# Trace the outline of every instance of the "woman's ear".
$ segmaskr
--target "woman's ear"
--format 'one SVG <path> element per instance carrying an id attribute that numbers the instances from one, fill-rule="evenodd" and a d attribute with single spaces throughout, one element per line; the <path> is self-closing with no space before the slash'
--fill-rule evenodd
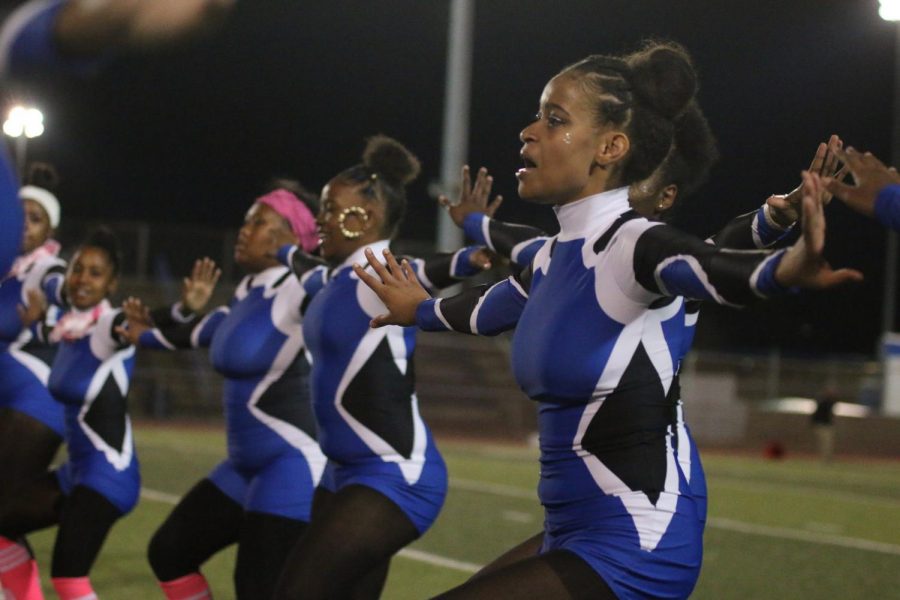
<path id="1" fill-rule="evenodd" d="M 664 188 L 659 194 L 655 208 L 655 212 L 658 214 L 667 211 L 674 205 L 678 192 L 678 186 L 675 184 L 670 184 Z"/>
<path id="2" fill-rule="evenodd" d="M 594 158 L 595 163 L 603 168 L 607 168 L 623 160 L 630 148 L 630 141 L 627 135 L 620 131 L 612 130 L 601 133 Z"/>

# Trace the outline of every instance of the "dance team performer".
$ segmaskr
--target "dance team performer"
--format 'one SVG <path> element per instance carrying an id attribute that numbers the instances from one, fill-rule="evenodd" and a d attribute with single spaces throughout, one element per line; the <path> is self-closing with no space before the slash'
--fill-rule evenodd
<path id="1" fill-rule="evenodd" d="M 39 293 L 33 291 L 26 311 L 22 311 L 23 321 L 34 323 L 34 332 L 38 337 L 58 346 L 48 380 L 48 388 L 65 409 L 65 439 L 68 449 L 68 461 L 21 490 L 0 508 L 0 534 L 11 539 L 53 524 L 59 525 L 53 552 L 51 571 L 54 587 L 62 600 L 88 600 L 96 598 L 89 579 L 89 572 L 113 524 L 133 509 L 138 499 L 140 476 L 126 400 L 134 359 L 134 348 L 116 332 L 124 320 L 124 314 L 110 305 L 108 296 L 116 290 L 121 263 L 117 242 L 109 230 L 99 229 L 76 250 L 66 273 L 65 290 L 70 309 L 52 326 L 36 322 L 41 310 Z"/>
<path id="2" fill-rule="evenodd" d="M 804 197 L 803 238 L 786 252 L 724 252 L 669 227 L 640 217 L 628 205 L 628 186 L 649 176 L 670 149 L 676 119 L 693 97 L 696 79 L 685 50 L 671 44 L 652 44 L 627 58 L 592 56 L 563 70 L 543 89 L 538 120 L 522 132 L 524 167 L 517 173 L 521 198 L 555 205 L 562 232 L 542 245 L 528 271 L 488 289 L 432 301 L 410 276 L 410 269 L 385 252 L 386 269 L 369 250 L 367 261 L 382 281 L 356 266 L 353 271 L 376 291 L 390 312 L 373 318 L 373 326 L 419 323 L 420 328 L 490 334 L 516 326 L 512 354 L 515 376 L 527 394 L 538 402 L 542 468 L 539 495 L 546 512 L 542 553 L 474 579 L 446 594 L 448 598 L 528 597 L 553 598 L 586 597 L 598 598 L 687 597 L 695 585 L 700 565 L 702 527 L 695 502 L 674 453 L 674 410 L 667 396 L 675 371 L 658 309 L 674 295 L 738 305 L 783 292 L 789 287 L 828 287 L 861 277 L 852 270 L 833 271 L 821 258 L 825 230 L 820 198 Z M 525 305 L 517 321 L 503 310 Z"/>
<path id="3" fill-rule="evenodd" d="M 337 174 L 323 189 L 317 222 L 321 239 L 320 254 L 329 264 L 325 285 L 311 301 L 304 317 L 303 334 L 312 359 L 311 391 L 321 447 L 330 462 L 315 493 L 310 525 L 289 556 L 275 598 L 377 598 L 381 592 L 392 555 L 424 533 L 436 518 L 446 496 L 446 468 L 430 432 L 419 413 L 413 372 L 414 330 L 392 327 L 376 331 L 368 327 L 369 320 L 385 308 L 353 272 L 350 265 L 361 260 L 365 246 L 387 248 L 399 227 L 407 203 L 405 186 L 419 174 L 419 161 L 400 143 L 383 135 L 370 138 L 361 163 Z M 474 275 L 487 265 L 479 261 L 477 250 L 469 248 L 425 262 L 413 261 L 416 276 L 429 287 L 445 287 L 459 277 Z M 301 252 L 284 248 L 279 255 L 300 275 L 306 267 Z"/>
<path id="4" fill-rule="evenodd" d="M 223 400 L 229 456 L 186 494 L 153 536 L 148 551 L 150 563 L 167 599 L 209 598 L 209 587 L 199 570 L 202 564 L 227 545 L 239 544 L 234 579 L 237 598 L 270 598 L 286 555 L 309 521 L 312 494 L 326 464 L 317 444 L 315 423 L 309 402 L 308 382 L 309 364 L 303 351 L 302 312 L 309 298 L 322 284 L 321 271 L 311 270 L 307 277 L 298 279 L 274 257 L 282 245 L 297 244 L 310 253 L 319 245 L 313 212 L 292 192 L 280 187 L 258 198 L 248 211 L 234 251 L 235 261 L 247 274 L 237 287 L 229 305 L 219 307 L 198 321 L 187 323 L 170 322 L 154 328 L 139 301 L 126 302 L 130 338 L 142 346 L 167 349 L 209 347 L 213 366 L 225 379 Z M 209 259 L 198 261 L 177 312 L 194 313 L 205 305 L 220 273 Z"/>

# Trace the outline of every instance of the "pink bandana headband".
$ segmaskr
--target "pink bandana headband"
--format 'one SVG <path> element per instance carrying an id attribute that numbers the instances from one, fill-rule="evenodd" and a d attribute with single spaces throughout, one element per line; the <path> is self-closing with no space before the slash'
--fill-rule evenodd
<path id="1" fill-rule="evenodd" d="M 289 222 L 293 233 L 297 236 L 300 246 L 307 252 L 311 252 L 317 248 L 319 243 L 315 218 L 308 207 L 292 193 L 283 189 L 277 189 L 257 199 L 256 202 L 268 206 Z"/>

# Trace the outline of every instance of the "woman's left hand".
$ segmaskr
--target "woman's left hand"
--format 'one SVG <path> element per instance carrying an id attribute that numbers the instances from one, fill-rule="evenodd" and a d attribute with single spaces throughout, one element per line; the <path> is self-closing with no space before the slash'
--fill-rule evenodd
<path id="1" fill-rule="evenodd" d="M 813 289 L 825 289 L 853 281 L 861 281 L 864 277 L 859 271 L 851 269 L 833 270 L 822 255 L 824 250 L 826 225 L 824 214 L 824 198 L 827 192 L 819 175 L 805 171 L 802 174 L 803 183 L 801 187 L 803 215 L 802 226 L 802 236 L 785 254 L 775 272 L 776 281 L 783 286 Z"/>

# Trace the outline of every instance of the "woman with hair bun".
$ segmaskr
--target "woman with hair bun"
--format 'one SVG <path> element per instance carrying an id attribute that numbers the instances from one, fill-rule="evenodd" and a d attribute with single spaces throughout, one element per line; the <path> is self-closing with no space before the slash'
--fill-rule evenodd
<path id="1" fill-rule="evenodd" d="M 367 324 L 385 308 L 372 291 L 361 282 L 350 266 L 363 260 L 365 247 L 388 248 L 406 211 L 406 186 L 419 174 L 419 161 L 400 143 L 383 135 L 369 139 L 361 163 L 342 171 L 324 186 L 317 223 L 321 240 L 320 255 L 330 265 L 326 284 L 310 303 L 304 318 L 303 335 L 312 357 L 311 390 L 321 449 L 330 460 L 314 496 L 311 523 L 289 556 L 275 598 L 376 598 L 380 595 L 392 555 L 423 534 L 434 522 L 446 497 L 447 470 L 430 432 L 419 413 L 413 373 L 414 330 L 395 326 L 373 331 Z M 427 262 L 413 260 L 414 275 L 428 287 L 450 285 L 451 278 L 471 275 L 479 271 L 470 248 Z M 293 265 L 295 274 L 303 270 L 302 254 L 290 248 L 279 253 L 284 261 Z"/>
<path id="2" fill-rule="evenodd" d="M 50 356 L 34 343 L 32 334 L 23 324 L 18 313 L 31 303 L 30 294 L 38 290 L 55 306 L 61 305 L 65 263 L 58 256 L 61 245 L 52 238 L 60 220 L 60 205 L 54 193 L 58 177 L 51 166 L 37 162 L 30 167 L 25 186 L 18 190 L 16 202 L 24 212 L 24 233 L 17 238 L 20 254 L 0 282 L 0 466 L 0 506 L 15 500 L 23 487 L 46 472 L 63 439 L 63 410 L 47 389 Z M 0 586 L 17 598 L 28 596 L 26 590 L 40 589 L 37 566 L 26 541 L 0 537 Z"/>
<path id="3" fill-rule="evenodd" d="M 680 344 L 667 341 L 666 310 L 677 296 L 737 305 L 785 292 L 790 286 L 826 288 L 861 276 L 855 271 L 832 271 L 821 257 L 825 229 L 821 202 L 808 187 L 804 202 L 803 239 L 786 251 L 725 252 L 661 223 L 642 218 L 629 206 L 629 186 L 648 177 L 666 157 L 675 133 L 675 122 L 695 95 L 696 77 L 686 50 L 674 44 L 652 43 L 625 57 L 591 56 L 559 72 L 544 88 L 536 120 L 521 132 L 523 167 L 517 173 L 521 198 L 554 206 L 562 231 L 544 242 L 522 274 L 485 289 L 475 289 L 451 298 L 430 299 L 410 275 L 409 268 L 386 253 L 382 265 L 370 251 L 366 257 L 377 278 L 357 266 L 354 272 L 375 291 L 390 311 L 373 319 L 372 326 L 417 324 L 421 329 L 491 335 L 516 327 L 512 345 L 513 372 L 520 386 L 538 405 L 542 473 L 537 493 L 545 510 L 543 545 L 536 554 L 476 576 L 441 598 L 685 598 L 691 593 L 699 575 L 702 553 L 702 526 L 697 504 L 675 452 L 677 395 L 671 393 Z M 673 335 L 681 337 L 684 327 L 676 324 Z"/>

